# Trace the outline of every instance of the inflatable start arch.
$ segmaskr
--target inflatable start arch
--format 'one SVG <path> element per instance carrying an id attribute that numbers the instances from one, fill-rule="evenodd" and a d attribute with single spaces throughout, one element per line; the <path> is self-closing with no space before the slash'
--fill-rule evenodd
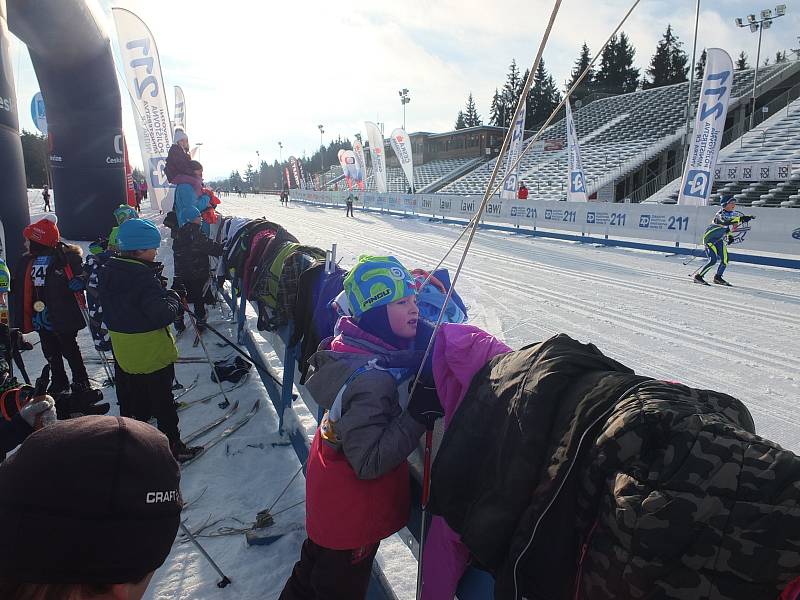
<path id="1" fill-rule="evenodd" d="M 47 110 L 50 162 L 59 228 L 63 236 L 71 239 L 90 240 L 107 233 L 113 225 L 112 209 L 127 200 L 122 137 L 121 101 L 109 36 L 86 0 L 0 0 L 0 180 L 0 216 L 5 232 L 6 256 L 12 268 L 21 255 L 23 239 L 21 233 L 29 218 L 26 184 L 20 137 L 16 94 L 10 57 L 9 30 L 27 45 Z"/>

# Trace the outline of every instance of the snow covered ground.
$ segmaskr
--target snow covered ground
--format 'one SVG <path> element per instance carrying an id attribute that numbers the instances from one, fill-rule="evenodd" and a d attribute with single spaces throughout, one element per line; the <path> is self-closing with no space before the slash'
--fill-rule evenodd
<path id="1" fill-rule="evenodd" d="M 800 414 L 795 405 L 800 389 L 800 276 L 798 272 L 732 263 L 726 276 L 736 288 L 698 287 L 688 277 L 701 260 L 683 267 L 683 257 L 558 241 L 482 230 L 477 234 L 458 288 L 470 310 L 470 321 L 518 348 L 562 331 L 595 346 L 643 374 L 725 392 L 743 400 L 754 415 L 758 433 L 800 453 Z M 260 411 L 246 426 L 182 472 L 182 492 L 189 505 L 183 516 L 193 531 L 209 523 L 204 533 L 218 533 L 220 527 L 249 527 L 259 510 L 269 507 L 300 467 L 294 452 L 277 433 L 277 416 L 255 372 L 247 384 L 230 395 L 231 400 L 241 399 L 239 412 L 230 422 L 242 417 L 257 397 L 262 399 Z M 218 577 L 191 545 L 177 541 L 165 565 L 158 570 L 145 598 L 152 600 L 237 598 L 243 600 L 277 598 L 298 554 L 303 535 L 303 505 L 304 479 L 298 476 L 275 507 L 277 527 L 290 532 L 271 546 L 247 547 L 242 534 L 199 539 L 234 583 L 224 591 L 215 587 Z M 283 225 L 303 242 L 326 248 L 336 242 L 342 267 L 353 265 L 359 253 L 393 254 L 410 267 L 433 268 L 460 233 L 461 227 L 357 211 L 355 219 L 345 219 L 344 211 L 294 204 L 284 209 L 275 197 L 222 198 L 225 213 L 254 217 L 264 216 Z M 183 400 L 215 392 L 206 364 L 177 364 L 177 378 L 186 385 L 199 375 L 199 384 Z M 180 412 L 182 432 L 190 432 L 222 413 L 214 400 Z M 388 577 L 400 583 L 400 598 L 413 597 L 414 573 L 405 560 Z M 232 338 L 232 325 L 217 309 L 210 310 L 210 323 Z M 192 335 L 185 333 L 179 341 L 180 356 L 202 357 L 201 348 L 192 348 Z M 24 354 L 29 373 L 37 373 L 43 363 L 39 346 Z M 215 359 L 231 354 L 207 334 L 205 339 Z M 158 255 L 171 273 L 171 254 L 167 240 Z M 85 358 L 95 356 L 87 334 L 80 337 Z M 104 379 L 100 365 L 89 364 L 90 375 L 99 380 Z M 454 270 L 458 258 L 455 254 L 444 264 Z M 115 410 L 113 389 L 103 390 Z M 42 205 L 32 201 L 32 219 Z"/>

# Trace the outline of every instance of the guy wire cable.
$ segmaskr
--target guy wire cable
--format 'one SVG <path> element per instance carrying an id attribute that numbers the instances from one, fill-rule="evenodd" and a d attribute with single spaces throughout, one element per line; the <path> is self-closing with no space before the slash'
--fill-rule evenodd
<path id="1" fill-rule="evenodd" d="M 531 147 L 532 143 L 538 139 L 552 122 L 558 112 L 563 106 L 566 100 L 583 81 L 586 77 L 594 65 L 600 58 L 603 52 L 609 44 L 612 38 L 617 34 L 641 0 L 635 0 L 630 8 L 621 21 L 573 85 L 567 92 L 565 96 L 536 134 L 529 141 L 527 146 L 521 150 L 519 157 L 513 164 L 509 170 L 510 173 L 515 170 L 519 164 L 522 158 Z M 430 273 L 441 267 L 444 262 L 455 248 L 462 238 L 477 216 L 477 212 L 465 226 L 464 229 L 443 257 Z M 491 196 L 498 192 L 502 182 L 500 182 L 490 195 Z M 430 274 L 425 280 L 421 287 L 427 284 L 430 278 Z M 501 156 L 498 156 L 497 161 L 500 162 Z M 503 180 L 505 180 L 505 173 Z"/>
<path id="2" fill-rule="evenodd" d="M 473 218 L 470 233 L 453 279 L 449 288 L 421 363 L 410 390 L 409 397 L 413 397 L 414 392 L 418 384 L 423 367 L 432 348 L 436 334 L 441 324 L 445 308 L 449 302 L 462 269 L 482 215 L 490 197 L 490 192 L 499 172 L 501 161 L 510 145 L 514 130 L 510 127 L 506 135 L 481 204 L 476 214 Z M 519 98 L 511 122 L 515 122 L 521 112 L 548 41 L 557 15 L 563 0 L 556 0 L 538 50 L 534 62 Z M 425 507 L 423 506 L 420 534 L 418 558 L 417 585 L 416 596 L 418 600 L 421 594 L 422 580 L 422 571 L 425 530 Z M 427 436 L 429 442 L 431 437 L 430 430 Z M 425 460 L 431 460 L 428 454 Z"/>

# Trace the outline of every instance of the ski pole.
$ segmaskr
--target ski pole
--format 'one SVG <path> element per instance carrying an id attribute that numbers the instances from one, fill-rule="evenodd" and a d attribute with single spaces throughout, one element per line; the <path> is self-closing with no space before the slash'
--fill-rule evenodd
<path id="1" fill-rule="evenodd" d="M 213 333 L 239 354 L 250 362 L 258 370 L 267 375 L 276 382 L 279 387 L 282 387 L 283 383 L 260 361 L 256 361 L 252 356 L 243 350 L 237 345 L 213 327 L 207 324 L 207 329 Z M 194 313 L 185 306 L 184 309 L 190 316 L 195 317 Z"/>
<path id="2" fill-rule="evenodd" d="M 183 531 L 198 550 L 211 565 L 220 576 L 222 579 L 217 583 L 217 587 L 224 588 L 232 582 L 223 572 L 211 557 L 200 544 L 182 520 L 179 525 Z"/>
<path id="3" fill-rule="evenodd" d="M 221 383 L 221 379 L 216 371 L 216 366 L 210 356 L 198 325 L 196 316 L 188 309 L 188 303 L 185 298 L 182 298 L 183 309 L 188 312 L 197 336 L 212 372 L 212 378 L 215 379 L 219 387 L 220 392 L 224 399 L 223 401 L 218 404 L 219 408 L 224 409 L 229 407 L 230 403 L 226 393 Z"/>
<path id="4" fill-rule="evenodd" d="M 105 372 L 108 379 L 107 382 L 112 388 L 115 384 L 115 380 L 105 353 L 96 346 L 93 339 L 92 344 L 100 357 Z M 82 292 L 74 292 L 74 295 L 91 336 L 91 323 L 85 299 Z M 74 275 L 71 267 L 67 262 L 66 257 L 62 250 L 61 255 L 64 266 L 64 272 L 67 277 L 68 283 L 74 279 Z"/>
<path id="5" fill-rule="evenodd" d="M 424 453 L 423 484 L 421 503 L 421 520 L 418 557 L 417 587 L 416 596 L 417 600 L 421 597 L 422 585 L 422 571 L 424 542 L 425 542 L 427 506 L 429 501 L 430 491 L 430 482 L 432 451 L 433 427 L 433 421 L 430 421 L 426 429 L 426 435 Z"/>

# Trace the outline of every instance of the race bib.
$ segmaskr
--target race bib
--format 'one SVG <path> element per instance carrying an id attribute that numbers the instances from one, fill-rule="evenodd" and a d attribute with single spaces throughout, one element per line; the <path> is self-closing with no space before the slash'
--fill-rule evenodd
<path id="1" fill-rule="evenodd" d="M 44 287 L 46 282 L 47 267 L 48 267 L 52 257 L 48 256 L 40 256 L 35 258 L 31 268 L 31 276 L 35 287 Z"/>

